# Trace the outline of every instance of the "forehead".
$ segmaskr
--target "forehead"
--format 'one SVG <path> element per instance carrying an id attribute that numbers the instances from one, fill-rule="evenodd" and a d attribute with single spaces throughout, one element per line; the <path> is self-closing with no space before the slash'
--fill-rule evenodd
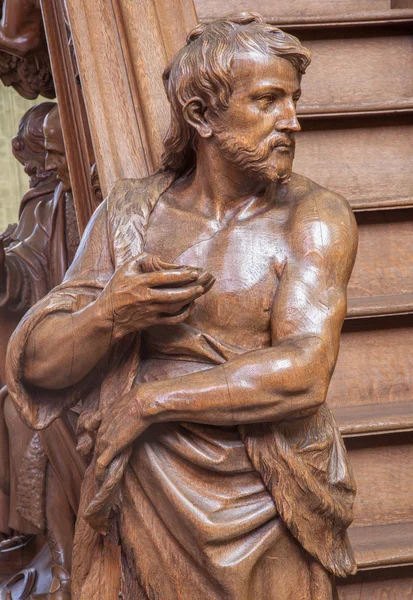
<path id="1" fill-rule="evenodd" d="M 242 94 L 258 92 L 262 89 L 272 87 L 281 87 L 288 93 L 293 93 L 300 88 L 301 78 L 301 74 L 290 61 L 273 53 L 265 54 L 258 51 L 250 51 L 246 52 L 240 52 L 235 55 L 232 65 L 233 91 L 232 96 Z"/>

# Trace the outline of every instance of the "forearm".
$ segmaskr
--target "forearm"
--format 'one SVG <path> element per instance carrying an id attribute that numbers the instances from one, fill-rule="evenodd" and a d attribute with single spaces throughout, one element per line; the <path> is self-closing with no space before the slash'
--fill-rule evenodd
<path id="1" fill-rule="evenodd" d="M 87 375 L 106 354 L 112 340 L 112 327 L 108 321 L 99 317 L 95 308 L 95 303 L 93 302 L 81 310 L 73 313 L 59 312 L 51 314 L 38 324 L 31 333 L 26 344 L 24 378 L 27 383 L 48 389 L 61 389 L 76 384 Z"/>
<path id="2" fill-rule="evenodd" d="M 176 421 L 185 421 L 227 426 L 258 422 L 275 421 L 312 414 L 325 398 L 328 376 L 322 350 L 317 342 L 308 344 L 307 340 L 304 345 L 296 344 L 281 344 L 275 347 L 246 353 L 219 366 L 197 373 L 167 380 L 146 384 L 141 391 L 137 387 L 137 401 L 143 401 L 144 415 L 153 422 Z"/>

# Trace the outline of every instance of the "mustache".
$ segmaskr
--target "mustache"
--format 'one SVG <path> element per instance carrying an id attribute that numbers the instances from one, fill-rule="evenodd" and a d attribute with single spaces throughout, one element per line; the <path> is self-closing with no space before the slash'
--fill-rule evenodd
<path id="1" fill-rule="evenodd" d="M 295 145 L 295 138 L 294 134 L 286 134 L 282 136 L 278 135 L 273 141 L 268 143 L 270 144 L 272 149 L 274 149 L 281 146 L 292 147 L 292 149 Z"/>

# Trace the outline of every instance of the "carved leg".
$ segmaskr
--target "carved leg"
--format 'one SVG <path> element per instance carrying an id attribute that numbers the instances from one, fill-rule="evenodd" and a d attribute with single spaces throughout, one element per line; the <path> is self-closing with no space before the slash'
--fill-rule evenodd
<path id="1" fill-rule="evenodd" d="M 39 533 L 38 529 L 21 516 L 16 510 L 17 502 L 17 489 L 19 470 L 23 455 L 33 435 L 33 431 L 26 426 L 19 416 L 10 398 L 4 389 L 1 394 L 0 403 L 1 418 L 0 437 L 1 456 L 0 473 L 0 532 L 4 535 L 0 536 L 0 552 L 9 552 L 20 548 L 29 543 L 35 533 Z"/>
<path id="2" fill-rule="evenodd" d="M 72 556 L 73 542 L 75 527 L 75 516 L 64 489 L 61 484 L 52 467 L 49 462 L 47 474 L 46 508 L 47 540 L 52 554 L 53 562 L 52 573 L 53 577 L 51 586 L 48 594 L 32 596 L 38 600 L 71 600 L 71 583 L 70 576 L 72 564 Z"/>

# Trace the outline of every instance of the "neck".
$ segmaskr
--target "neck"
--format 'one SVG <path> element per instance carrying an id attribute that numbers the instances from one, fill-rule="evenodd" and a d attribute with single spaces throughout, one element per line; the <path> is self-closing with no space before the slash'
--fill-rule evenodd
<path id="1" fill-rule="evenodd" d="M 210 216 L 220 220 L 232 210 L 235 210 L 250 200 L 259 196 L 264 196 L 270 185 L 269 183 L 253 179 L 249 174 L 235 166 L 224 158 L 218 147 L 212 143 L 206 143 L 201 139 L 197 153 L 197 163 L 194 177 L 191 186 L 192 190 L 200 205 L 201 210 Z"/>

